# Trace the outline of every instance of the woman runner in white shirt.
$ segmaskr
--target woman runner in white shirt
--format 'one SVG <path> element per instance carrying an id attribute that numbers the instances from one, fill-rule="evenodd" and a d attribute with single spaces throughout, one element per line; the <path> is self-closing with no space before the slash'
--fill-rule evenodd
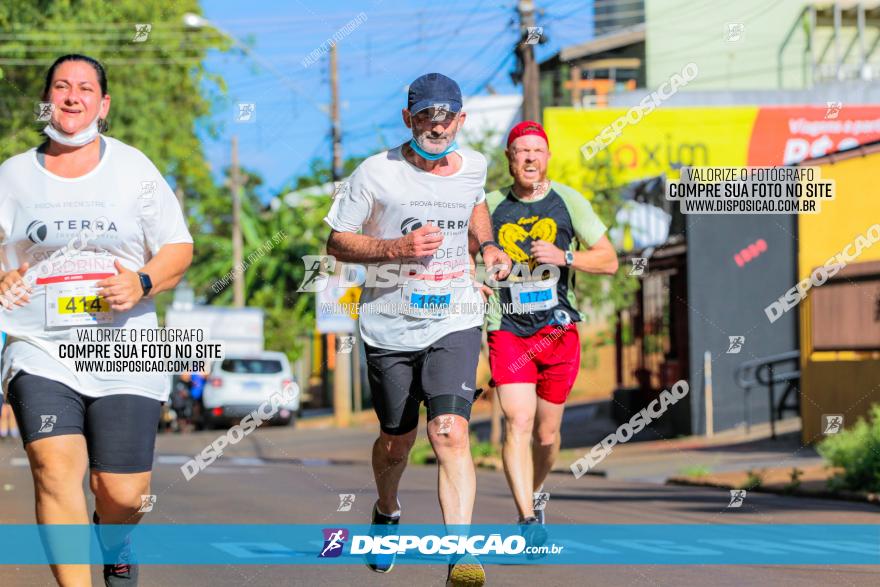
<path id="1" fill-rule="evenodd" d="M 59 355 L 59 343 L 70 341 L 74 328 L 154 328 L 158 325 L 152 297 L 177 285 L 192 261 L 192 240 L 176 198 L 159 171 L 141 151 L 102 134 L 111 101 L 104 69 L 96 60 L 80 55 L 65 55 L 54 62 L 47 73 L 42 101 L 52 104 L 51 120 L 44 131 L 48 138 L 42 146 L 12 157 L 0 165 L 0 320 L 9 337 L 1 358 L 3 390 L 17 417 L 34 480 L 38 524 L 88 524 L 90 518 L 81 482 L 88 466 L 96 507 L 92 520 L 101 524 L 135 524 L 141 519 L 142 496 L 149 496 L 152 461 L 161 404 L 168 396 L 168 377 L 161 373 L 87 373 L 77 371 Z M 103 542 L 105 561 L 105 585 L 137 585 L 138 570 L 124 536 L 113 543 Z M 91 585 L 89 565 L 51 565 L 59 585 Z M 61 311 L 69 296 L 87 300 L 94 307 Z"/>

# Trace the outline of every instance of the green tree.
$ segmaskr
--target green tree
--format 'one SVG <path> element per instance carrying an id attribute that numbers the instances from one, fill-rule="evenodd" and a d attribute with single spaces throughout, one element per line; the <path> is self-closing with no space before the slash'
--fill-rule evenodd
<path id="1" fill-rule="evenodd" d="M 282 197 L 278 198 L 276 209 L 261 202 L 256 190 L 263 182 L 256 173 L 243 169 L 242 211 L 241 220 L 245 268 L 239 271 L 245 287 L 245 304 L 250 307 L 261 307 L 265 312 L 265 340 L 267 349 L 285 351 L 293 362 L 301 355 L 303 338 L 315 329 L 315 293 L 297 292 L 305 274 L 304 255 L 319 255 L 323 250 L 329 230 L 323 220 L 332 201 L 332 190 L 330 186 L 314 195 L 297 194 L 298 199 L 293 206 Z M 195 259 L 187 275 L 198 295 L 213 305 L 230 306 L 233 302 L 233 285 L 229 277 L 235 270 L 232 259 L 231 230 L 232 225 L 231 196 L 227 187 L 222 187 L 214 197 L 201 199 L 193 211 L 202 219 L 202 231 L 196 236 Z M 312 173 L 297 179 L 298 186 L 321 186 L 326 163 L 316 160 L 312 166 Z M 352 170 L 357 164 L 349 161 L 345 167 Z M 288 194 L 288 189 L 281 189 L 280 194 Z"/>
<path id="2" fill-rule="evenodd" d="M 309 187 L 324 185 L 332 181 L 332 170 L 330 164 L 325 159 L 315 158 L 309 162 L 309 172 L 305 175 L 297 177 L 295 182 L 291 189 L 297 190 Z M 343 177 L 348 177 L 366 157 L 354 157 L 343 160 Z"/>
<path id="3" fill-rule="evenodd" d="M 208 73 L 202 65 L 208 49 L 229 49 L 229 41 L 210 29 L 190 30 L 183 25 L 183 14 L 201 12 L 197 0 L 17 0 L 5 0 L 0 5 L 0 29 L 3 41 L 0 45 L 0 116 L 0 161 L 41 143 L 40 130 L 45 123 L 36 122 L 35 111 L 40 100 L 46 69 L 57 57 L 69 53 L 82 53 L 98 59 L 105 66 L 112 100 L 108 134 L 143 151 L 167 177 L 171 177 L 192 198 L 215 190 L 197 130 L 216 135 L 216 130 L 206 120 L 213 99 L 226 91 L 222 77 Z M 135 43 L 136 23 L 147 24 L 152 28 L 145 40 Z"/>
<path id="4" fill-rule="evenodd" d="M 497 143 L 501 132 L 483 131 L 476 134 L 472 133 L 468 135 L 468 147 L 486 156 L 488 166 L 485 190 L 488 193 L 495 191 L 512 184 L 512 179 L 509 173 L 509 169 L 504 147 Z"/>
<path id="5" fill-rule="evenodd" d="M 0 4 L 0 124 L 0 161 L 42 143 L 41 129 L 46 123 L 35 120 L 47 69 L 59 55 L 78 52 L 99 60 L 106 68 L 111 105 L 108 134 L 143 151 L 185 197 L 188 222 L 198 249 L 204 215 L 197 211 L 217 209 L 220 189 L 216 186 L 202 148 L 200 135 L 217 136 L 218 130 L 208 119 L 213 103 L 227 92 L 222 76 L 208 73 L 203 65 L 208 49 L 229 50 L 230 41 L 212 29 L 191 30 L 183 26 L 183 14 L 201 12 L 196 0 L 6 0 Z M 166 292 L 157 299 L 160 316 L 172 296 Z M 150 25 L 146 37 L 136 35 L 136 24 Z"/>

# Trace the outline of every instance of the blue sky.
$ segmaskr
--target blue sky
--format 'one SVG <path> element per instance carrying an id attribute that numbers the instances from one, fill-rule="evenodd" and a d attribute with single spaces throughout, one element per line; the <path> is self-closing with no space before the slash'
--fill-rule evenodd
<path id="1" fill-rule="evenodd" d="M 223 75 L 229 86 L 227 103 L 216 105 L 214 118 L 222 130 L 220 139 L 205 138 L 205 150 L 216 174 L 229 163 L 231 134 L 238 134 L 241 164 L 260 173 L 265 181 L 262 197 L 274 195 L 286 182 L 307 171 L 309 161 L 315 156 L 330 157 L 329 116 L 321 109 L 329 103 L 328 56 L 305 68 L 301 62 L 335 32 L 363 12 L 367 19 L 338 43 L 343 144 L 344 156 L 369 154 L 398 143 L 408 136 L 399 114 L 405 104 L 405 86 L 423 72 L 439 71 L 458 81 L 465 95 L 487 94 L 487 83 L 500 94 L 520 93 L 509 77 L 514 65 L 512 49 L 518 38 L 514 0 L 450 0 L 444 3 L 410 0 L 331 0 L 323 3 L 312 0 L 264 0 L 256 3 L 237 0 L 212 0 L 202 3 L 205 17 L 241 40 L 252 40 L 252 49 L 293 81 L 295 92 L 270 71 L 238 52 L 211 53 L 205 65 L 209 71 Z M 592 0 L 537 0 L 537 22 L 550 42 L 537 48 L 539 60 L 555 53 L 560 47 L 584 42 L 592 36 Z M 256 103 L 256 121 L 250 124 L 233 122 L 238 102 Z"/>

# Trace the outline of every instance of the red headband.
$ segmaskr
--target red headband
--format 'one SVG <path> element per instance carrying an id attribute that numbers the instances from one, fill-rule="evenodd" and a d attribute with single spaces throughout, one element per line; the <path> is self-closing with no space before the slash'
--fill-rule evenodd
<path id="1" fill-rule="evenodd" d="M 549 140 L 542 126 L 538 122 L 528 120 L 519 123 L 512 128 L 507 139 L 507 146 L 509 148 L 513 141 L 523 136 L 530 135 L 534 135 L 542 137 L 547 142 L 549 148 Z"/>

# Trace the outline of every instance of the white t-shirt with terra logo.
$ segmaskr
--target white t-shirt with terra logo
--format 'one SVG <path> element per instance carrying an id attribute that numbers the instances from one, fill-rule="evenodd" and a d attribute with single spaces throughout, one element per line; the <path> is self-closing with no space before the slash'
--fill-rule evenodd
<path id="1" fill-rule="evenodd" d="M 358 233 L 384 240 L 397 239 L 430 222 L 442 231 L 444 239 L 440 247 L 432 256 L 416 260 L 367 265 L 367 279 L 373 273 L 381 284 L 371 287 L 367 282 L 361 294 L 359 320 L 361 336 L 371 346 L 393 350 L 418 350 L 426 348 L 447 334 L 483 325 L 484 301 L 470 276 L 470 258 L 468 252 L 468 227 L 473 208 L 485 200 L 486 160 L 481 153 L 463 148 L 456 151 L 462 158 L 461 168 L 454 175 L 442 176 L 426 172 L 403 158 L 400 146 L 368 158 L 361 163 L 349 179 L 346 189 L 340 190 L 325 220 L 337 232 Z M 401 273 L 405 276 L 415 273 L 413 278 L 397 281 L 396 277 Z"/>
<path id="2" fill-rule="evenodd" d="M 29 303 L 9 311 L 0 310 L 0 329 L 9 335 L 1 358 L 3 393 L 19 370 L 57 381 L 86 396 L 97 397 L 125 393 L 166 400 L 170 391 L 170 378 L 161 372 L 76 372 L 72 361 L 60 359 L 58 344 L 73 341 L 73 328 L 84 327 L 67 325 L 61 312 L 53 311 L 53 300 L 80 287 L 115 274 L 114 259 L 130 270 L 139 270 L 166 244 L 193 242 L 174 192 L 151 161 L 138 150 L 110 137 L 102 137 L 107 147 L 97 167 L 79 178 L 62 178 L 51 173 L 38 162 L 36 148 L 10 158 L 0 165 L 0 271 L 10 271 L 27 262 L 31 265 L 24 279 L 33 285 Z M 107 321 L 90 327 L 157 328 L 154 300 L 144 299 L 126 312 L 103 312 Z"/>

